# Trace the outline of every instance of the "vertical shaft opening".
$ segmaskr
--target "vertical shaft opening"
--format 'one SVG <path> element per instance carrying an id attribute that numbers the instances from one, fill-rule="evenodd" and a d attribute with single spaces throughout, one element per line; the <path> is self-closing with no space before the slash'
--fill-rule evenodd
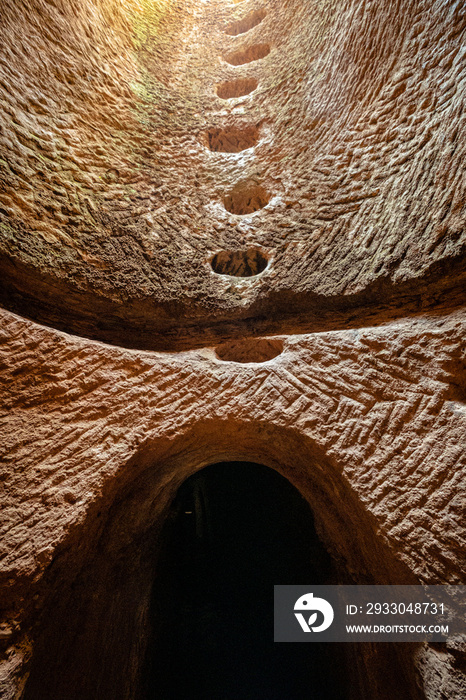
<path id="1" fill-rule="evenodd" d="M 162 535 L 162 544 L 151 601 L 152 640 L 149 645 L 144 672 L 144 697 L 148 700 L 159 698 L 166 700 L 309 700 L 313 698 L 339 700 L 346 698 L 344 660 L 335 645 L 273 643 L 273 584 L 321 584 L 335 582 L 332 562 L 316 533 L 311 510 L 297 490 L 284 477 L 262 465 L 238 462 L 210 465 L 185 481 L 173 502 Z"/>

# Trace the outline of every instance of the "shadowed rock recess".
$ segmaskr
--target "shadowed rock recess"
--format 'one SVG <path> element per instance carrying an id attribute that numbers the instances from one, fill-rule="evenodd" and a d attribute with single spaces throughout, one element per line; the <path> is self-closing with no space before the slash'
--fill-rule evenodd
<path id="1" fill-rule="evenodd" d="M 225 60 L 232 65 L 238 66 L 244 64 L 264 58 L 270 53 L 270 48 L 269 44 L 255 44 L 245 49 L 226 55 Z"/>
<path id="2" fill-rule="evenodd" d="M 237 184 L 224 198 L 224 206 L 230 213 L 238 215 L 245 215 L 250 214 L 266 206 L 269 200 L 269 195 L 263 187 L 253 182 L 245 181 Z"/>
<path id="3" fill-rule="evenodd" d="M 255 90 L 259 84 L 256 78 L 239 78 L 221 83 L 217 87 L 217 95 L 222 99 L 226 100 L 241 97 L 247 95 Z"/>
<path id="4" fill-rule="evenodd" d="M 208 145 L 211 151 L 230 153 L 237 153 L 243 150 L 254 147 L 257 143 L 259 136 L 258 128 L 254 126 L 239 127 L 231 126 L 233 127 L 217 128 L 210 129 L 207 134 Z"/>
<path id="5" fill-rule="evenodd" d="M 208 604 L 195 635 L 189 627 L 200 613 L 177 576 L 211 557 L 220 530 L 205 539 L 205 522 L 219 522 L 231 534 L 231 521 L 204 519 L 211 513 L 244 494 L 237 512 L 247 512 L 251 492 L 263 519 L 252 517 L 237 526 L 243 533 L 253 521 L 270 551 L 276 521 L 289 533 L 303 507 L 302 536 L 323 566 L 293 561 L 290 571 L 320 571 L 321 580 L 360 584 L 465 583 L 464 483 L 466 476 L 465 262 L 466 184 L 466 12 L 460 0 L 243 0 L 0 0 L 0 221 L 1 409 L 0 698 L 9 700 L 170 700 L 170 684 L 157 689 L 157 669 L 166 663 L 156 650 L 164 620 L 159 611 L 169 578 L 187 596 L 183 647 L 199 659 L 202 631 L 213 620 Z M 342 675 L 332 700 L 455 700 L 466 697 L 465 640 L 451 637 L 444 643 L 346 645 L 335 652 Z M 202 677 L 190 700 L 266 698 L 272 700 L 308 700 L 310 690 L 288 685 L 272 690 L 250 652 L 251 680 L 236 687 L 224 676 L 226 691 L 202 691 Z M 203 483 L 221 465 L 220 491 Z M 207 548 L 197 560 L 186 533 Z M 183 543 L 178 557 L 173 555 L 173 527 Z M 290 501 L 274 500 L 285 482 Z M 277 666 L 280 683 L 292 682 Z"/>
<path id="6" fill-rule="evenodd" d="M 211 263 L 213 271 L 218 274 L 227 275 L 235 277 L 251 277 L 259 274 L 265 270 L 268 264 L 268 259 L 265 253 L 259 249 L 255 248 L 250 248 L 245 250 L 231 251 L 219 251 L 213 258 Z"/>

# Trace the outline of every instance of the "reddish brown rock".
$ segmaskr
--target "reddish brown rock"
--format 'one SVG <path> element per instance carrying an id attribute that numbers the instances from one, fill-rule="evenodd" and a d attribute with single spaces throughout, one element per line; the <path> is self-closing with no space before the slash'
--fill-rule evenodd
<path id="1" fill-rule="evenodd" d="M 464 284 L 464 138 L 463 44 L 466 20 L 457 2 L 427 6 L 420 0 L 409 0 L 399 7 L 385 2 L 334 4 L 273 1 L 231 5 L 220 0 L 207 3 L 156 1 L 82 1 L 74 11 L 64 3 L 2 1 L 3 53 L 2 71 L 3 115 L 1 175 L 1 299 L 9 309 L 70 332 L 119 344 L 152 349 L 200 345 L 229 330 L 232 320 L 247 333 L 250 321 L 261 317 L 261 333 L 282 332 L 283 324 L 307 332 L 326 328 L 342 327 L 354 310 L 368 323 L 368 312 L 401 314 L 406 307 L 433 306 L 446 294 L 455 295 Z M 240 296 L 213 277 L 207 261 L 218 249 L 259 245 L 274 252 L 272 265 L 259 283 Z M 268 207 L 237 214 L 227 206 L 231 192 L 246 180 L 268 192 Z M 227 57 L 258 45 L 271 47 L 264 59 L 231 66 Z M 206 148 L 205 134 L 230 131 L 237 146 Z M 245 97 L 217 98 L 217 86 L 258 85 Z M 226 32 L 243 25 L 248 30 L 236 35 Z"/>
<path id="2" fill-rule="evenodd" d="M 122 700 L 137 697 L 153 570 L 147 563 L 176 490 L 190 474 L 208 464 L 230 460 L 257 461 L 285 475 L 311 503 L 320 537 L 347 579 L 360 583 L 464 583 L 464 514 L 466 375 L 464 366 L 465 96 L 464 84 L 466 16 L 459 2 L 258 1 L 66 0 L 0 0 L 0 219 L 2 422 L 0 694 L 6 700 L 87 700 L 95 697 Z M 368 645 L 354 659 L 355 697 L 452 699 L 466 696 L 464 642 L 453 638 L 445 645 L 403 645 L 400 649 Z M 386 685 L 386 674 L 397 676 L 400 688 Z"/>

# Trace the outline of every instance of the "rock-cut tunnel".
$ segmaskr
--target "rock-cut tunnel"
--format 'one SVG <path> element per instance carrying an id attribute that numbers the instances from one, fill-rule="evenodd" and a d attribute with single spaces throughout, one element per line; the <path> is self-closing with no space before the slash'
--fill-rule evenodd
<path id="1" fill-rule="evenodd" d="M 273 584 L 457 584 L 465 581 L 466 375 L 464 360 L 466 265 L 466 12 L 462 0 L 0 0 L 0 463 L 0 696 L 1 700 L 453 700 L 466 697 L 466 645 L 452 637 L 444 644 L 274 644 L 272 624 Z"/>
<path id="2" fill-rule="evenodd" d="M 211 465 L 192 476 L 182 485 L 171 507 L 164 529 L 162 550 L 152 596 L 153 637 L 149 646 L 144 674 L 144 695 L 146 699 L 185 700 L 345 700 L 345 669 L 341 650 L 325 644 L 278 644 L 273 642 L 273 584 L 322 584 L 332 582 L 332 561 L 318 538 L 309 506 L 299 493 L 284 477 L 262 465 L 236 462 Z"/>

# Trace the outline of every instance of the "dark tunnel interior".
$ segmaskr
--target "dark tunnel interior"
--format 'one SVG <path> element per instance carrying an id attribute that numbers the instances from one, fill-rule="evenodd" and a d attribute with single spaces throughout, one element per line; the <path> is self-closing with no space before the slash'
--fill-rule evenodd
<path id="1" fill-rule="evenodd" d="M 152 634 L 143 671 L 143 697 L 150 700 L 344 700 L 348 697 L 344 653 L 336 644 L 273 643 L 273 584 L 313 584 L 336 583 L 331 559 L 317 536 L 310 507 L 297 490 L 283 477 L 266 466 L 244 462 L 227 462 L 208 466 L 186 480 L 175 497 L 165 524 L 151 601 Z"/>

